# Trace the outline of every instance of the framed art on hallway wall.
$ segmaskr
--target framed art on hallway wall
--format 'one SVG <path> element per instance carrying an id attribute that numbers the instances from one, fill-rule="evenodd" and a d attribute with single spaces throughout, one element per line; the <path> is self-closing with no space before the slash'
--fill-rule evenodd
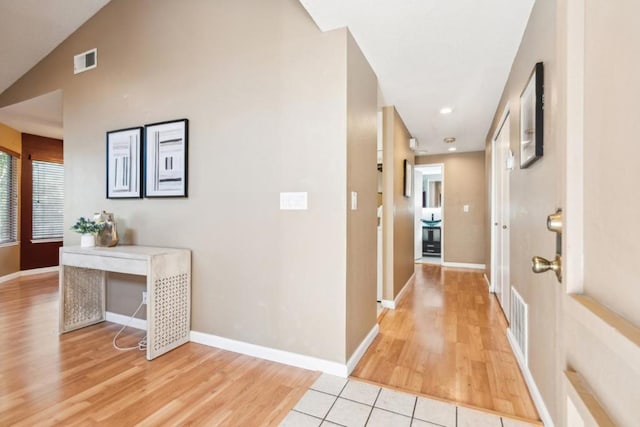
<path id="1" fill-rule="evenodd" d="M 520 100 L 520 168 L 523 169 L 529 167 L 543 155 L 543 124 L 544 102 L 544 78 L 543 63 L 539 62 L 535 66 L 526 86 L 521 95 Z"/>
<path id="2" fill-rule="evenodd" d="M 187 197 L 188 163 L 188 119 L 178 120 L 145 125 L 145 197 Z"/>
<path id="3" fill-rule="evenodd" d="M 413 168 L 411 163 L 406 159 L 404 160 L 404 164 L 403 189 L 404 187 L 403 195 L 406 197 L 411 197 L 412 193 L 412 188 L 413 184 L 412 180 L 413 174 Z"/>
<path id="4" fill-rule="evenodd" d="M 141 153 L 142 145 L 143 127 L 130 128 L 106 132 L 106 139 L 107 161 L 107 187 L 106 185 L 107 198 L 111 199 L 124 198 L 138 198 L 142 197 L 142 185 L 141 180 L 142 158 Z"/>

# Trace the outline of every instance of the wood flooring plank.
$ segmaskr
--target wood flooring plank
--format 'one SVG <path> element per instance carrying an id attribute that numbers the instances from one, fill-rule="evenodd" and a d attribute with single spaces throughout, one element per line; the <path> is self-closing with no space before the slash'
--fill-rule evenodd
<path id="1" fill-rule="evenodd" d="M 379 321 L 381 331 L 352 373 L 354 378 L 454 402 L 460 405 L 480 408 L 540 424 L 539 418 L 506 337 L 507 323 L 495 295 L 489 294 L 482 272 L 467 270 L 443 268 L 437 265 L 417 264 L 415 277 L 395 310 L 388 310 Z"/>
<path id="2" fill-rule="evenodd" d="M 147 361 L 143 351 L 119 352 L 112 347 L 112 339 L 121 326 L 105 322 L 59 336 L 57 332 L 58 276 L 54 274 L 18 279 L 0 285 L 0 426 L 45 426 L 54 425 L 77 426 L 115 425 L 122 426 L 134 425 L 159 426 L 186 424 L 200 425 L 259 426 L 276 426 L 320 374 L 192 343 L 180 347 L 152 361 Z M 120 345 L 134 345 L 145 334 L 141 331 L 127 330 Z"/>

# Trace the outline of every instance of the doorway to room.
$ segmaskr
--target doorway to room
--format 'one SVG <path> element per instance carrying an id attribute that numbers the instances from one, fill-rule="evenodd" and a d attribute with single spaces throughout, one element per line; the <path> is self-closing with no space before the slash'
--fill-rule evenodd
<path id="1" fill-rule="evenodd" d="M 0 109 L 0 122 L 19 133 L 18 171 L 17 175 L 19 191 L 18 203 L 19 219 L 18 224 L 19 270 L 29 270 L 58 266 L 58 249 L 62 245 L 64 229 L 63 215 L 64 207 L 64 175 L 63 154 L 62 91 L 58 90 L 44 95 L 15 104 Z"/>
<path id="2" fill-rule="evenodd" d="M 415 241 L 415 263 L 441 264 L 444 252 L 443 239 L 444 211 L 444 164 L 430 164 L 415 166 Z"/>

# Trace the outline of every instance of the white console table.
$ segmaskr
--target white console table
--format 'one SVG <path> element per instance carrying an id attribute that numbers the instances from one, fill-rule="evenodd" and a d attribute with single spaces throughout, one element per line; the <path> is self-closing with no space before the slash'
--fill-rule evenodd
<path id="1" fill-rule="evenodd" d="M 186 249 L 134 246 L 118 246 L 111 248 L 102 247 L 88 248 L 62 246 L 60 250 L 60 278 L 59 283 L 60 305 L 59 331 L 61 334 L 104 321 L 106 309 L 106 294 L 107 272 L 114 272 L 146 276 L 147 306 L 147 348 L 146 359 L 151 360 L 189 341 L 191 300 L 191 252 Z"/>

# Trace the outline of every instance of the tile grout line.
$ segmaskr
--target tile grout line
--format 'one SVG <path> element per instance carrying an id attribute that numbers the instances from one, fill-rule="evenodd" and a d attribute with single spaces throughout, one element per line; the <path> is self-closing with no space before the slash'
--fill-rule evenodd
<path id="1" fill-rule="evenodd" d="M 348 384 L 349 382 L 348 378 L 347 380 L 336 397 L 334 395 L 335 399 L 333 403 L 330 407 L 321 421 L 321 424 L 328 420 L 326 420 L 326 418 L 331 411 L 338 399 L 340 395 L 344 390 Z M 324 393 L 327 394 L 329 393 Z"/>
<path id="2" fill-rule="evenodd" d="M 382 391 L 382 388 L 379 388 L 378 392 L 374 401 L 371 407 L 371 409 L 367 418 L 364 425 L 366 426 L 367 425 L 369 421 L 374 408 L 375 408 L 375 405 Z"/>
<path id="3" fill-rule="evenodd" d="M 323 420 L 320 418 L 316 416 L 294 409 L 291 409 L 290 412 L 295 412 L 300 414 L 303 415 L 314 418 L 314 419 L 319 420 L 322 422 Z"/>
<path id="4" fill-rule="evenodd" d="M 417 399 L 418 401 L 417 395 L 415 398 L 413 410 L 411 416 L 410 422 L 410 426 L 412 426 L 415 418 L 415 412 L 417 405 Z"/>

